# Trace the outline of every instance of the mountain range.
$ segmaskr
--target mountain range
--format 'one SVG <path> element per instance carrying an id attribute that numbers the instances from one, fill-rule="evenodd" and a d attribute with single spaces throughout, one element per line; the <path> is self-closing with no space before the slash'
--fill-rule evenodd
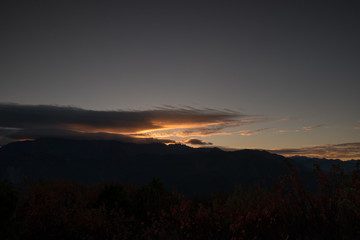
<path id="1" fill-rule="evenodd" d="M 192 148 L 185 145 L 177 144 L 166 145 L 161 143 L 140 144 L 127 142 L 100 140 L 84 140 L 54 139 L 49 138 L 30 141 L 13 142 L 0 148 L 0 178 L 9 180 L 15 184 L 20 184 L 23 180 L 52 179 L 57 178 L 77 181 L 86 184 L 94 184 L 113 180 L 126 184 L 132 184 L 141 185 L 149 183 L 153 178 L 157 178 L 170 190 L 174 189 L 185 194 L 195 194 L 210 193 L 222 191 L 229 192 L 233 191 L 235 186 L 247 186 L 257 183 L 271 186 L 273 181 L 278 179 L 280 175 L 289 173 L 286 161 L 296 167 L 301 175 L 305 177 L 310 185 L 314 180 L 313 172 L 314 164 L 318 164 L 325 171 L 329 171 L 333 163 L 339 165 L 346 171 L 353 169 L 357 161 L 344 161 L 301 157 L 294 157 L 288 158 L 261 150 L 250 150 L 224 151 L 218 148 Z"/>

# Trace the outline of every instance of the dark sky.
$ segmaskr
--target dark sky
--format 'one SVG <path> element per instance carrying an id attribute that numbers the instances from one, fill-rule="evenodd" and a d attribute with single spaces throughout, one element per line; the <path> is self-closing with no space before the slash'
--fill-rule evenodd
<path id="1" fill-rule="evenodd" d="M 360 142 L 360 112 L 359 108 L 360 70 L 360 9 L 354 1 L 173 1 L 11 1 L 3 3 L 0 9 L 0 104 L 16 103 L 22 105 L 68 106 L 97 111 L 149 111 L 166 106 L 177 111 L 184 108 L 202 110 L 210 108 L 217 111 L 236 111 L 241 119 L 263 119 L 246 125 L 225 125 L 232 129 L 221 129 L 220 133 L 208 135 L 194 134 L 154 133 L 152 137 L 166 136 L 179 141 L 197 142 L 195 140 L 231 148 L 241 148 L 246 147 L 276 149 Z M 176 123 L 165 121 L 167 130 Z"/>

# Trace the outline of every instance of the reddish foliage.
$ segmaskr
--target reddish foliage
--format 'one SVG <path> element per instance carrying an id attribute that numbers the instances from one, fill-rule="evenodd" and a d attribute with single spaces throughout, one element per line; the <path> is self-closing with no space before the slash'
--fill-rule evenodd
<path id="1" fill-rule="evenodd" d="M 54 181 L 32 184 L 23 196 L 17 209 L 16 218 L 27 222 L 21 239 L 232 239 L 350 239 L 359 238 L 360 228 L 360 172 L 358 167 L 349 177 L 335 165 L 331 173 L 325 174 L 320 168 L 316 168 L 315 172 L 318 179 L 319 188 L 317 192 L 308 192 L 303 185 L 303 180 L 299 177 L 296 169 L 289 165 L 291 175 L 281 177 L 280 181 L 269 191 L 258 186 L 246 189 L 239 188 L 232 194 L 221 194 L 199 197 L 187 198 L 176 192 L 170 193 L 166 192 L 158 181 L 154 181 L 149 185 L 142 187 L 103 184 L 89 187 L 80 184 L 63 181 Z M 108 193 L 109 189 L 117 189 L 117 194 Z"/>

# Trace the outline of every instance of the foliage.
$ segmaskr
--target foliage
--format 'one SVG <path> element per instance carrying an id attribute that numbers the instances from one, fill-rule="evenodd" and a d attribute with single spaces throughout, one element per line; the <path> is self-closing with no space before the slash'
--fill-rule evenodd
<path id="1" fill-rule="evenodd" d="M 18 235 L 20 228 L 20 222 L 16 222 L 16 212 L 19 200 L 19 196 L 17 192 L 12 185 L 8 182 L 1 181 L 0 184 L 0 239 L 18 239 Z"/>
<path id="2" fill-rule="evenodd" d="M 26 191 L 20 196 L 9 183 L 0 183 L 1 210 L 1 229 L 2 239 L 67 239 L 209 239 L 360 239 L 360 170 L 357 166 L 351 175 L 347 175 L 337 166 L 333 166 L 332 172 L 326 174 L 317 166 L 314 171 L 318 181 L 318 189 L 315 193 L 307 190 L 302 179 L 293 166 L 289 165 L 290 174 L 282 176 L 269 191 L 257 185 L 246 189 L 239 187 L 231 194 L 222 193 L 206 196 L 186 197 L 176 192 L 169 193 L 157 178 L 145 186 L 137 187 L 113 182 L 90 186 L 86 186 L 73 182 L 59 180 L 38 182 L 29 185 Z M 13 231 L 21 224 L 24 231 L 20 232 Z"/>

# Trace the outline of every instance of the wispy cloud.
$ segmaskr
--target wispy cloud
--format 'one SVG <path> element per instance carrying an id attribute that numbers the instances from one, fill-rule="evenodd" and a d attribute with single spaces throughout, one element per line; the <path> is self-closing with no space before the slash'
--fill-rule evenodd
<path id="1" fill-rule="evenodd" d="M 319 125 L 311 126 L 306 126 L 302 128 L 307 131 L 308 131 L 318 128 L 323 127 L 326 125 L 324 124 L 317 124 Z"/>
<path id="2" fill-rule="evenodd" d="M 212 145 L 212 143 L 210 142 L 206 142 L 202 140 L 198 139 L 197 139 L 191 138 L 193 139 L 184 139 L 183 142 L 186 143 L 193 145 Z"/>
<path id="3" fill-rule="evenodd" d="M 360 130 L 360 126 L 355 126 L 354 129 L 359 130 Z M 360 121 L 357 122 L 360 123 Z"/>
<path id="4" fill-rule="evenodd" d="M 282 133 L 292 133 L 296 132 L 296 133 L 304 131 L 309 131 L 313 130 L 317 128 L 325 127 L 327 125 L 323 124 L 317 124 L 319 125 L 307 126 L 303 127 L 300 129 L 282 129 L 277 132 Z"/>
<path id="5" fill-rule="evenodd" d="M 304 156 L 322 158 L 328 158 L 337 159 L 335 158 L 344 159 L 360 159 L 360 142 L 355 142 L 353 143 L 331 144 L 329 144 L 316 146 L 312 146 L 299 148 L 288 148 L 282 149 L 270 150 L 271 152 L 286 156 L 293 156 L 297 155 Z"/>
<path id="6" fill-rule="evenodd" d="M 279 133 L 285 133 L 296 132 L 300 132 L 300 130 L 298 129 L 294 129 L 296 130 L 279 130 Z"/>
<path id="7" fill-rule="evenodd" d="M 265 131 L 273 128 L 259 128 L 261 129 L 251 130 L 245 131 L 241 131 L 240 134 L 244 136 L 250 136 L 258 133 L 264 131 Z"/>
<path id="8" fill-rule="evenodd" d="M 291 121 L 297 119 L 293 117 L 281 117 L 283 118 L 279 118 L 278 121 Z"/>
<path id="9" fill-rule="evenodd" d="M 164 138 L 179 136 L 177 137 L 224 135 L 238 133 L 244 133 L 243 131 L 227 130 L 231 128 L 266 121 L 269 119 L 247 115 L 229 110 L 182 108 L 174 108 L 170 106 L 144 111 L 97 111 L 71 107 L 44 105 L 30 105 L 8 104 L 0 103 L 0 137 L 11 139 L 23 139 L 58 136 L 81 137 L 90 137 L 131 139 L 140 138 L 153 140 L 160 137 L 165 142 Z M 248 134 L 253 133 L 249 131 Z"/>

